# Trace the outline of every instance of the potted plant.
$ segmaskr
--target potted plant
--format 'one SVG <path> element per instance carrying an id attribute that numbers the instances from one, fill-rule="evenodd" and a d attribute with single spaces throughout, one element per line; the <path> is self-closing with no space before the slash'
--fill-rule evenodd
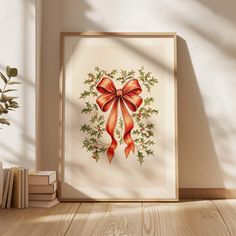
<path id="1" fill-rule="evenodd" d="M 16 101 L 17 97 L 11 96 L 9 96 L 9 93 L 17 90 L 18 89 L 12 88 L 13 85 L 20 84 L 20 82 L 15 80 L 12 80 L 12 78 L 17 76 L 18 72 L 16 68 L 12 68 L 8 66 L 6 68 L 6 76 L 1 72 L 0 71 L 0 76 L 3 82 L 3 85 L 1 89 L 0 87 L 0 124 L 6 125 L 10 125 L 10 122 L 5 118 L 1 116 L 3 116 L 8 113 L 8 112 L 13 111 L 19 107 L 18 103 Z"/>
<path id="2" fill-rule="evenodd" d="M 8 66 L 6 68 L 6 75 L 4 75 L 1 71 L 0 73 L 0 77 L 2 81 L 0 83 L 0 124 L 5 125 L 10 125 L 10 122 L 3 116 L 6 114 L 10 112 L 11 111 L 13 111 L 19 107 L 18 103 L 16 101 L 17 97 L 11 96 L 10 97 L 11 92 L 17 91 L 18 90 L 12 87 L 15 85 L 20 84 L 20 82 L 12 79 L 13 78 L 17 76 L 18 72 L 16 68 L 12 68 Z M 2 202 L 3 180 L 3 174 L 2 163 L 0 160 L 0 206 Z"/>

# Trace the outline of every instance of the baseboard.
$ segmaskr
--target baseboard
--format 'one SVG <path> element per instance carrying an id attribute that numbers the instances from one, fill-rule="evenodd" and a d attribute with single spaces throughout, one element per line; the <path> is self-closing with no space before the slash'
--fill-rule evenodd
<path id="1" fill-rule="evenodd" d="M 180 188 L 179 191 L 179 198 L 182 199 L 232 199 L 236 198 L 236 189 L 218 188 Z"/>

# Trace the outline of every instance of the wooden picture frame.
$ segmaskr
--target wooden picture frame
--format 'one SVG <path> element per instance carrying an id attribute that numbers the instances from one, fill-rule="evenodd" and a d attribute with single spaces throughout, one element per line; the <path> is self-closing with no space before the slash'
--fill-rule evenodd
<path id="1" fill-rule="evenodd" d="M 177 46 L 176 33 L 152 33 L 86 32 L 62 32 L 60 48 L 60 125 L 59 129 L 60 141 L 58 179 L 59 183 L 59 200 L 64 201 L 178 201 L 178 167 L 177 122 Z M 153 113 L 142 110 L 146 116 L 153 114 L 160 115 L 156 117 L 151 117 L 152 122 L 158 122 L 160 135 L 157 140 L 158 144 L 151 139 L 142 141 L 145 130 L 149 131 L 150 135 L 156 138 L 157 131 L 147 130 L 156 127 L 147 121 L 141 130 L 142 121 L 137 112 L 147 103 L 154 102 L 153 107 L 158 106 L 158 110 L 153 108 Z M 135 87 L 128 95 L 121 89 L 117 89 L 108 109 L 104 109 L 104 104 L 99 104 L 99 97 L 107 86 L 116 86 L 120 85 L 125 86 L 131 80 Z M 99 123 L 100 136 L 88 125 L 80 122 L 92 122 L 89 111 L 93 114 L 93 109 L 102 116 L 103 122 Z M 121 101 L 125 101 L 125 96 L 134 97 L 138 99 L 134 105 L 136 110 L 131 112 L 128 102 L 122 108 Z M 129 120 L 124 113 L 133 119 L 133 127 L 130 131 L 127 120 Z M 117 126 L 119 121 L 124 123 L 118 136 Z M 111 143 L 103 146 L 98 142 L 110 139 Z M 96 85 L 90 83 L 90 76 L 98 79 Z M 135 157 L 142 165 L 138 166 L 134 161 Z M 85 89 L 84 84 L 90 85 L 90 91 Z M 116 69 L 120 75 L 115 76 L 112 74 Z M 117 114 L 117 118 L 112 117 L 107 113 Z M 142 142 L 146 142 L 150 144 L 147 149 Z M 118 104 L 116 112 L 114 106 L 115 100 Z M 162 78 L 154 79 L 158 73 Z M 117 138 L 123 135 L 119 144 Z M 158 82 L 162 88 L 156 88 Z M 131 179 L 129 184 L 124 179 Z M 134 139 L 135 131 L 138 138 Z M 158 92 L 151 91 L 152 87 Z M 133 66 L 135 71 L 129 70 Z M 113 140 L 117 145 L 112 145 Z M 92 104 L 92 108 L 86 104 Z M 140 132 L 138 128 L 134 130 L 136 126 L 140 128 Z M 160 98 L 156 99 L 159 93 Z M 159 104 L 155 100 L 160 100 Z M 113 138 L 111 133 L 113 128 Z M 136 182 L 139 186 L 135 187 Z M 151 105 L 148 109 L 152 109 Z M 129 156 L 126 160 L 125 156 Z"/>

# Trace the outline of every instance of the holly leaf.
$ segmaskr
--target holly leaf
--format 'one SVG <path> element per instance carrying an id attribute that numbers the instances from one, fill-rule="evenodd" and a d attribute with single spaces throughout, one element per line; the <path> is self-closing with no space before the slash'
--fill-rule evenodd
<path id="1" fill-rule="evenodd" d="M 81 126 L 80 130 L 84 132 L 87 132 L 91 130 L 90 126 L 85 124 Z"/>
<path id="2" fill-rule="evenodd" d="M 85 90 L 85 91 L 81 93 L 80 98 L 84 99 L 91 94 L 90 93 L 90 92 Z"/>
<path id="3" fill-rule="evenodd" d="M 149 149 L 145 151 L 148 156 L 151 155 L 153 156 L 154 154 L 155 153 L 151 150 Z"/>
<path id="4" fill-rule="evenodd" d="M 145 107 L 147 105 L 150 105 L 153 101 L 154 103 L 154 98 L 152 97 L 148 97 L 150 98 L 146 98 L 144 99 L 144 103 Z"/>

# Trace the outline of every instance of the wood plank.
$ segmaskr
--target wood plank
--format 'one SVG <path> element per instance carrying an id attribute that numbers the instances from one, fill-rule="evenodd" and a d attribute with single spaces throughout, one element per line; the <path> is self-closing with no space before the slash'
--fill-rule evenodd
<path id="1" fill-rule="evenodd" d="M 7 209 L 9 210 L 2 209 L 0 212 L 0 235 L 14 236 L 36 235 L 64 235 L 80 205 L 79 203 L 61 203 L 49 209 L 38 208 L 18 209 Z"/>
<path id="2" fill-rule="evenodd" d="M 148 235 L 153 235 L 170 236 L 168 235 L 183 236 L 195 235 L 197 236 L 208 235 L 221 236 L 225 235 L 229 235 L 227 228 L 222 219 L 218 211 L 214 205 L 211 201 L 188 201 L 190 202 L 168 203 L 143 203 L 143 236 Z"/>
<path id="3" fill-rule="evenodd" d="M 236 223 L 235 225 L 236 217 L 236 200 L 234 199 L 228 199 L 226 200 L 217 200 L 213 201 L 215 205 L 218 209 L 229 231 L 231 235 L 236 235 Z"/>
<path id="4" fill-rule="evenodd" d="M 82 203 L 82 204 L 75 217 L 66 235 L 70 236 L 77 235 L 83 236 L 87 236 L 94 235 L 92 236 L 110 235 L 141 235 L 141 203 Z"/>

